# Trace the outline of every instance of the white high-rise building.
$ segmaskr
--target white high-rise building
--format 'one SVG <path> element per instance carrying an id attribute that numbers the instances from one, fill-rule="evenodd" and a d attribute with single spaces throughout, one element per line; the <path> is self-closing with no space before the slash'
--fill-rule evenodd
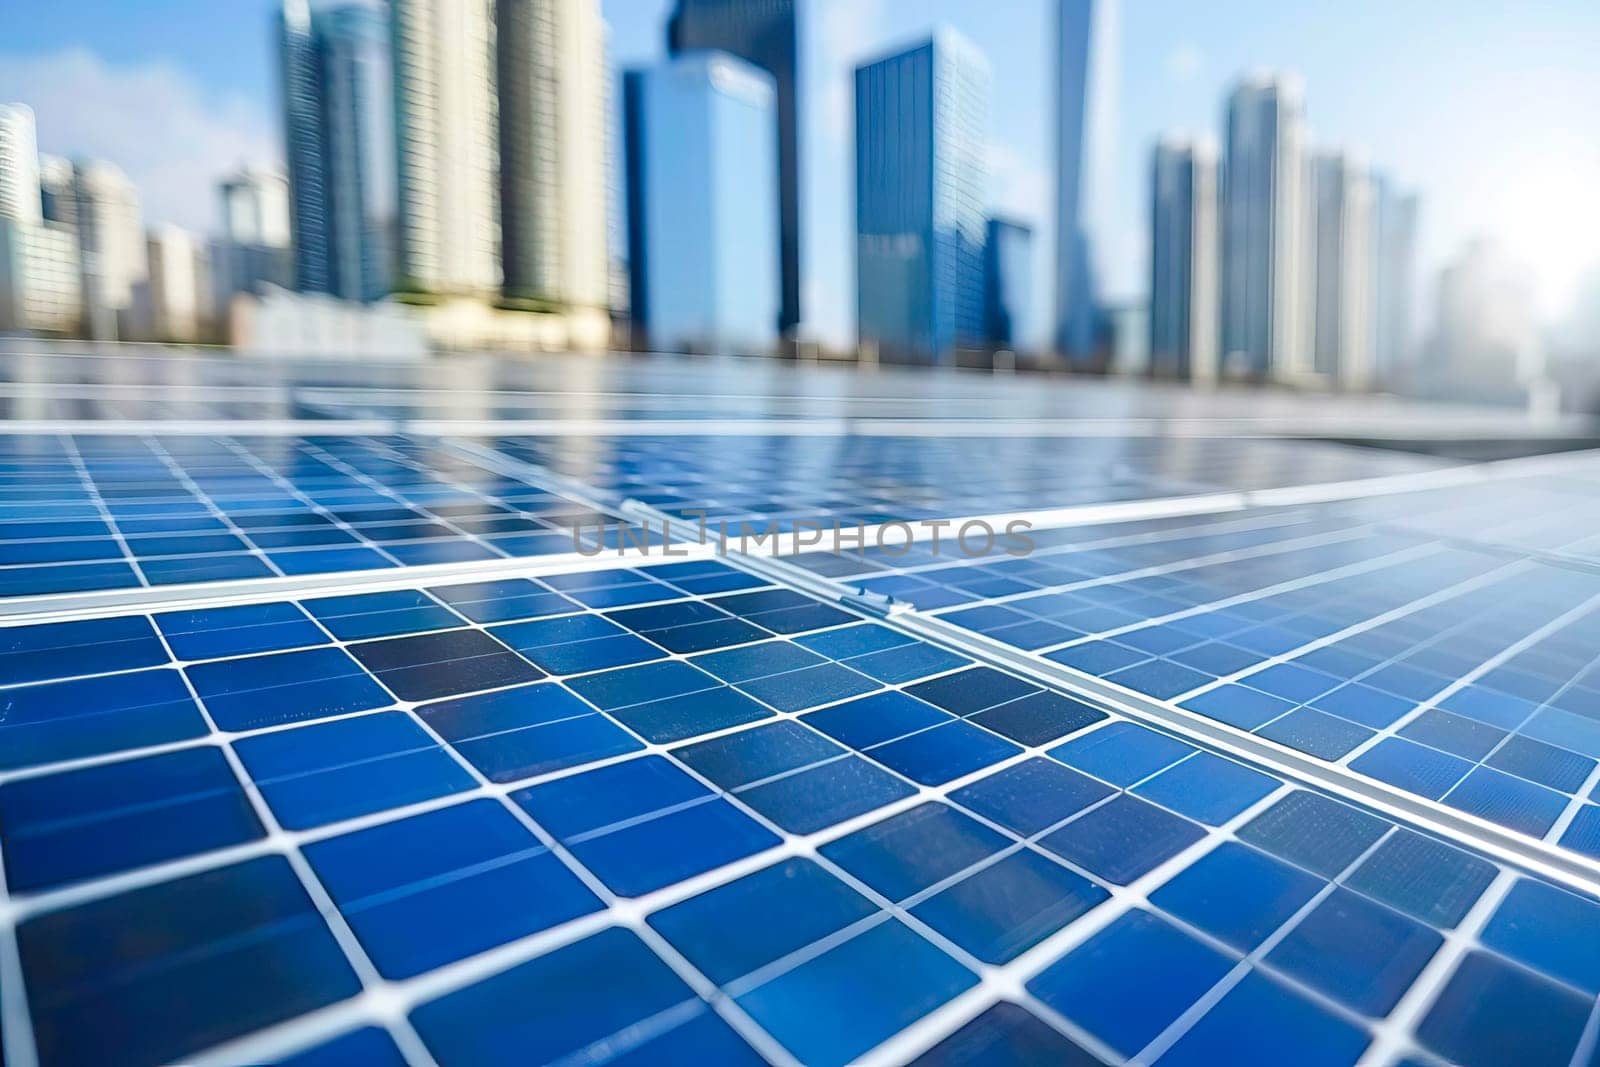
<path id="1" fill-rule="evenodd" d="M 197 341 L 211 309 L 209 257 L 204 243 L 193 234 L 176 226 L 165 225 L 150 230 L 147 242 L 149 278 L 138 289 L 143 333 L 150 340 L 185 342 Z"/>
<path id="2" fill-rule="evenodd" d="M 86 318 L 90 335 L 97 339 L 115 339 L 117 314 L 132 307 L 133 287 L 147 277 L 147 256 L 138 191 L 119 168 L 102 160 L 75 164 L 73 199 L 82 270 Z"/>
<path id="3" fill-rule="evenodd" d="M 1112 182 L 1109 170 L 1113 162 L 1116 102 L 1119 0 L 1058 0 L 1056 113 L 1055 118 L 1056 151 L 1055 346 L 1075 364 L 1083 365 L 1095 359 L 1100 321 L 1101 258 L 1105 255 L 1104 229 L 1110 224 Z"/>
<path id="4" fill-rule="evenodd" d="M 74 192 L 74 170 L 71 162 L 64 158 L 40 153 L 39 159 L 39 178 L 44 221 L 59 223 L 71 227 L 75 225 Z"/>
<path id="5" fill-rule="evenodd" d="M 1210 382 L 1217 377 L 1220 254 L 1218 244 L 1217 191 L 1217 150 L 1211 142 L 1164 137 L 1153 152 L 1151 179 L 1151 254 L 1149 371 L 1153 376 Z"/>
<path id="6" fill-rule="evenodd" d="M 597 0 L 497 0 L 496 13 L 501 233 L 501 258 L 506 296 L 561 306 L 605 307 L 608 283 L 606 142 L 607 104 L 604 28 Z"/>
<path id="7" fill-rule="evenodd" d="M 19 330 L 52 333 L 75 333 L 81 324 L 82 295 L 77 237 L 70 228 L 50 223 L 26 223 L 0 217 L 0 331 Z"/>
<path id="8" fill-rule="evenodd" d="M 26 224 L 37 224 L 42 221 L 39 166 L 34 115 L 29 107 L 19 104 L 0 104 L 0 218 L 9 219 Z"/>
<path id="9" fill-rule="evenodd" d="M 1367 389 L 1373 382 L 1373 351 L 1372 300 L 1374 295 L 1372 184 L 1367 168 L 1345 152 L 1329 152 L 1316 155 L 1311 165 L 1313 315 L 1311 372 L 1323 381 L 1348 389 Z"/>
<path id="10" fill-rule="evenodd" d="M 1222 374 L 1256 379 L 1292 377 L 1307 372 L 1307 222 L 1302 87 L 1293 76 L 1259 74 L 1245 77 L 1230 95 L 1227 108 L 1221 218 L 1222 280 Z"/>
<path id="11" fill-rule="evenodd" d="M 245 165 L 219 183 L 224 238 L 237 244 L 282 248 L 288 246 L 290 234 L 288 188 L 284 177 L 279 171 Z"/>
<path id="12" fill-rule="evenodd" d="M 498 289 L 501 281 L 495 53 L 494 0 L 394 0 L 392 22 L 400 257 L 398 289 L 481 294 Z"/>

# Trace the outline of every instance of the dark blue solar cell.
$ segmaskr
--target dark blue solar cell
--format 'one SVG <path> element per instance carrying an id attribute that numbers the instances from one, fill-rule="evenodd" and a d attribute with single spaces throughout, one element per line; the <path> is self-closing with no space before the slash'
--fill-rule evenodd
<path id="1" fill-rule="evenodd" d="M 1301 708 L 1266 726 L 1259 731 L 1259 735 L 1324 760 L 1336 761 L 1373 736 L 1373 731 L 1333 715 L 1326 714 L 1313 708 Z"/>
<path id="2" fill-rule="evenodd" d="M 1171 699 L 1214 680 L 1211 676 L 1166 660 L 1157 660 L 1136 665 L 1105 675 L 1107 680 L 1160 699 Z"/>
<path id="3" fill-rule="evenodd" d="M 414 590 L 398 590 L 301 601 L 301 605 L 340 640 L 352 641 L 460 626 L 458 617 L 422 592 Z"/>
<path id="4" fill-rule="evenodd" d="M 915 638 L 874 623 L 864 623 L 795 638 L 797 643 L 823 655 L 838 659 L 861 656 L 915 643 Z"/>
<path id="5" fill-rule="evenodd" d="M 755 641 L 769 636 L 768 631 L 737 619 L 723 618 L 693 624 L 662 629 L 641 630 L 642 635 L 671 652 L 685 655 Z M 620 616 L 612 615 L 620 622 L 627 624 Z"/>
<path id="6" fill-rule="evenodd" d="M 1135 792 L 1144 798 L 1208 825 L 1221 825 L 1275 790 L 1280 783 L 1269 776 L 1207 752 L 1199 752 L 1136 787 Z"/>
<path id="7" fill-rule="evenodd" d="M 1023 836 L 1032 836 L 1110 795 L 1114 791 L 1102 783 L 1045 758 L 1036 757 L 1007 768 L 953 792 L 950 798 L 962 806 Z"/>
<path id="8" fill-rule="evenodd" d="M 820 853 L 889 899 L 899 902 L 1003 849 L 1011 843 L 1006 837 L 943 803 L 928 802 L 822 846 Z"/>
<path id="9" fill-rule="evenodd" d="M 1443 798 L 1445 804 L 1535 837 L 1543 837 L 1564 811 L 1568 800 L 1566 796 L 1519 778 L 1485 767 L 1477 767 Z"/>
<path id="10" fill-rule="evenodd" d="M 949 715 L 896 691 L 887 691 L 819 710 L 802 717 L 807 724 L 854 748 L 865 749 L 936 725 L 953 721 Z"/>
<path id="11" fill-rule="evenodd" d="M 304 853 L 381 973 L 392 979 L 406 978 L 602 908 L 600 900 L 497 801 L 480 800 L 415 816 L 306 846 Z"/>
<path id="12" fill-rule="evenodd" d="M 486 777 L 495 782 L 508 782 L 633 751 L 644 747 L 636 738 L 559 687 L 547 684 L 536 684 L 424 706 L 417 713 L 446 739 Z"/>
<path id="13" fill-rule="evenodd" d="M 294 604 L 280 602 L 159 614 L 154 617 L 177 657 L 186 660 L 207 659 L 323 644 L 328 642 L 328 636 Z"/>
<path id="14" fill-rule="evenodd" d="M 115 588 L 138 587 L 141 583 L 131 566 L 124 562 L 63 565 L 24 566 L 0 568 L 0 596 L 13 597 Z"/>
<path id="15" fill-rule="evenodd" d="M 793 712 L 863 694 L 879 688 L 878 683 L 839 664 L 825 663 L 820 665 L 742 682 L 739 688 L 779 711 Z"/>
<path id="16" fill-rule="evenodd" d="M 1584 804 L 1579 809 L 1560 840 L 1562 846 L 1589 856 L 1600 857 L 1600 805 Z"/>
<path id="17" fill-rule="evenodd" d="M 415 566 L 443 563 L 452 563 L 503 558 L 500 554 L 480 545 L 463 541 L 446 541 L 442 540 L 411 543 L 385 543 L 385 550 L 406 565 Z"/>
<path id="18" fill-rule="evenodd" d="M 1324 882 L 1253 849 L 1227 841 L 1185 869 L 1149 897 L 1152 904 L 1245 952 L 1252 950 L 1287 921 L 1323 887 Z"/>
<path id="19" fill-rule="evenodd" d="M 1384 739 L 1350 763 L 1351 768 L 1361 773 L 1431 799 L 1439 799 L 1472 769 L 1473 763 L 1427 747 L 1396 738 Z"/>
<path id="20" fill-rule="evenodd" d="M 1130 723 L 1114 722 L 1091 733 L 1051 749 L 1049 755 L 1114 785 L 1127 787 L 1169 766 L 1195 751 L 1193 747 L 1167 735 Z"/>
<path id="21" fill-rule="evenodd" d="M 382 707 L 392 703 L 392 699 L 343 649 L 322 648 L 192 665 L 184 670 L 220 729 L 242 731 Z"/>
<path id="22" fill-rule="evenodd" d="M 276 1067 L 405 1067 L 407 1062 L 386 1030 L 371 1025 L 348 1033 L 275 1062 Z"/>
<path id="23" fill-rule="evenodd" d="M 0 825 L 6 829 L 3 842 L 8 884 L 13 891 L 40 890 L 241 843 L 264 835 L 262 828 L 220 748 L 205 746 L 0 785 Z"/>
<path id="24" fill-rule="evenodd" d="M 269 552 L 267 557 L 286 574 L 295 575 L 376 569 L 397 566 L 394 562 L 373 549 L 364 547 L 329 549 L 306 549 Z"/>
<path id="25" fill-rule="evenodd" d="M 851 754 L 745 789 L 738 794 L 741 801 L 789 833 L 809 834 L 912 795 L 914 788 L 876 765 Z"/>
<path id="26" fill-rule="evenodd" d="M 651 743 L 666 744 L 770 717 L 773 712 L 729 686 L 716 689 L 637 704 L 615 710 L 612 714 L 621 723 Z"/>
<path id="27" fill-rule="evenodd" d="M 1149 912 L 1135 909 L 1123 915 L 1028 982 L 1027 989 L 1039 999 L 1125 1056 L 1132 1056 L 1157 1036 L 1232 969 L 1235 962 Z"/>
<path id="28" fill-rule="evenodd" d="M 938 785 L 1008 758 L 1022 751 L 1016 745 L 965 721 L 956 720 L 875 747 L 869 752 L 872 758 L 920 784 Z"/>
<path id="29" fill-rule="evenodd" d="M 1039 686 L 988 667 L 976 667 L 909 687 L 906 691 L 911 695 L 961 716 L 970 715 L 1041 690 Z"/>
<path id="30" fill-rule="evenodd" d="M 1596 760 L 1530 738 L 1513 735 L 1486 761 L 1487 765 L 1569 794 L 1579 791 L 1595 768 Z"/>
<path id="31" fill-rule="evenodd" d="M 629 930 L 613 927 L 418 1007 L 411 1014 L 411 1020 L 440 1067 L 487 1064 L 553 1063 L 599 1048 L 619 1052 L 639 1046 L 660 1030 L 638 1024 L 672 1013 L 682 1018 L 679 1029 L 709 1012 L 690 989 Z M 707 1045 L 720 1051 L 737 1048 L 737 1041 Z"/>
<path id="32" fill-rule="evenodd" d="M 1593 995 L 1600 994 L 1600 903 L 1538 881 L 1522 878 L 1511 889 L 1480 937 L 1484 945 Z"/>
<path id="33" fill-rule="evenodd" d="M 226 555 L 176 557 L 159 559 L 141 559 L 138 565 L 151 585 L 159 585 L 269 577 L 275 573 L 261 557 L 251 554 L 230 554 Z"/>
<path id="34" fill-rule="evenodd" d="M 962 666 L 970 662 L 964 657 L 929 644 L 918 643 L 900 646 L 877 652 L 852 657 L 846 662 L 852 669 L 889 684 L 899 684 Z"/>
<path id="35" fill-rule="evenodd" d="M 1290 1062 L 1307 1067 L 1349 1067 L 1358 1061 L 1371 1040 L 1367 1033 L 1343 1019 L 1256 972 L 1250 972 L 1226 994 L 1156 1062 L 1166 1067 L 1207 1067 L 1224 1062 L 1233 1067 L 1273 1067 Z"/>
<path id="36" fill-rule="evenodd" d="M 1351 887 L 1436 927 L 1455 927 L 1494 878 L 1496 868 L 1491 862 L 1401 827 L 1388 836 L 1345 882 Z"/>
<path id="37" fill-rule="evenodd" d="M 1517 1064 L 1521 1067 L 1563 1067 L 1572 1060 L 1592 1007 L 1592 999 L 1488 953 L 1473 951 L 1463 959 L 1415 1032 L 1423 1047 L 1463 1067 L 1497 1067 L 1504 1064 Z"/>
<path id="38" fill-rule="evenodd" d="M 650 916 L 649 923 L 707 977 L 722 986 L 879 912 L 874 904 L 808 859 L 790 859 L 706 892 Z"/>
<path id="39" fill-rule="evenodd" d="M 1388 1014 L 1443 942 L 1440 934 L 1356 893 L 1336 888 L 1267 955 L 1268 962 L 1351 1008 L 1377 1018 Z"/>
<path id="40" fill-rule="evenodd" d="M 727 735 L 674 750 L 674 755 L 694 770 L 723 789 L 729 791 L 843 755 L 844 750 L 825 737 L 794 722 L 785 720 L 768 725 Z"/>
<path id="41" fill-rule="evenodd" d="M 16 930 L 40 1060 L 45 1067 L 76 1063 L 157 1064 L 184 1059 L 199 1050 L 358 994 L 361 986 L 287 861 L 274 855 L 152 886 L 26 920 Z"/>
<path id="42" fill-rule="evenodd" d="M 660 757 L 646 757 L 536 785 L 513 796 L 537 821 L 566 844 L 580 861 L 620 895 L 637 896 L 778 844 L 778 837 Z"/>
<path id="43" fill-rule="evenodd" d="M 1381 729 L 1390 725 L 1415 708 L 1415 702 L 1357 683 L 1350 683 L 1314 701 L 1317 708 L 1374 729 Z"/>
<path id="44" fill-rule="evenodd" d="M 137 536 L 127 538 L 129 551 L 141 558 L 141 565 L 147 557 L 169 557 L 219 553 L 240 553 L 247 549 L 247 545 L 237 537 L 226 533 L 215 533 L 183 536 Z"/>
<path id="45" fill-rule="evenodd" d="M 473 788 L 477 783 L 407 715 L 399 712 L 387 712 L 259 735 L 234 742 L 234 747 L 282 826 L 298 830 L 394 808 Z"/>
<path id="46" fill-rule="evenodd" d="M 0 541 L 0 566 L 64 563 L 94 560 L 121 560 L 124 554 L 121 546 L 113 538 L 91 539 L 23 541 L 13 540 Z"/>
<path id="47" fill-rule="evenodd" d="M 432 588 L 427 591 L 477 623 L 491 623 L 562 614 L 579 610 L 579 605 L 542 585 L 525 579 L 506 579 Z"/>
<path id="48" fill-rule="evenodd" d="M 167 668 L 13 688 L 4 693 L 4 713 L 0 717 L 0 769 L 11 769 L 201 737 L 210 732 L 180 673 Z"/>
<path id="49" fill-rule="evenodd" d="M 1239 830 L 1238 835 L 1241 839 L 1283 859 L 1328 878 L 1337 876 L 1381 838 L 1389 827 L 1384 821 L 1344 804 L 1310 792 L 1298 791 L 1284 798 Z"/>
<path id="50" fill-rule="evenodd" d="M 1008 962 L 1108 898 L 1110 893 L 1087 879 L 1032 850 L 1023 847 L 969 875 L 914 907 L 911 912 L 980 960 L 996 965 Z"/>
<path id="51" fill-rule="evenodd" d="M 889 919 L 736 998 L 740 1006 L 803 1063 L 821 1065 L 845 1064 L 976 983 L 976 976 L 896 920 Z"/>
<path id="52" fill-rule="evenodd" d="M 649 701 L 716 688 L 719 684 L 717 679 L 683 662 L 673 660 L 613 670 L 572 680 L 566 684 L 582 697 L 602 709 L 613 710 Z"/>
<path id="53" fill-rule="evenodd" d="M 1009 1064 L 1048 1063 L 1066 1067 L 1097 1067 L 1102 1062 L 1020 1006 L 1007 1001 L 997 1003 L 953 1033 L 912 1062 L 917 1067 L 975 1067 L 987 1064 Z"/>
<path id="54" fill-rule="evenodd" d="M 1106 714 L 1081 702 L 1054 692 L 1038 692 L 972 715 L 969 721 L 1026 746 L 1037 746 L 1083 729 L 1106 718 Z"/>
<path id="55" fill-rule="evenodd" d="M 1137 798 L 1121 795 L 1081 816 L 1042 838 L 1038 844 L 1116 885 L 1126 885 L 1205 836 L 1200 826 Z"/>
<path id="56" fill-rule="evenodd" d="M 169 658 L 148 619 L 142 616 L 121 617 L 5 628 L 0 634 L 0 685 L 10 685 L 168 664 Z"/>
<path id="57" fill-rule="evenodd" d="M 703 654 L 694 658 L 693 664 L 727 682 L 736 684 L 755 679 L 790 672 L 827 663 L 826 659 L 791 642 L 778 640 L 765 642 L 733 649 Z"/>
<path id="58" fill-rule="evenodd" d="M 392 638 L 350 646 L 350 652 L 400 698 L 411 701 L 431 700 L 456 694 L 530 682 L 542 678 L 545 674 L 480 630 L 464 629 Z"/>

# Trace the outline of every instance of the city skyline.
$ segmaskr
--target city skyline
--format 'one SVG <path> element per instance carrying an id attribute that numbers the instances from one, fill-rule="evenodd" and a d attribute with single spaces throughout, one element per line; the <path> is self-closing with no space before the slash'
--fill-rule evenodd
<path id="1" fill-rule="evenodd" d="M 1600 235 L 1600 208 L 1580 194 L 1600 181 L 1600 147 L 1575 140 L 1588 102 L 1600 100 L 1600 78 L 1583 43 L 1600 31 L 1600 12 L 1565 0 L 1508 19 L 1484 10 L 1462 12 L 1443 25 L 1422 12 L 1372 3 L 1278 11 L 1261 0 L 1237 0 L 1223 18 L 1163 0 L 1139 0 L 1123 11 L 1121 99 L 1108 294 L 1115 301 L 1143 291 L 1149 271 L 1144 252 L 1148 150 L 1169 127 L 1206 135 L 1219 133 L 1221 91 L 1242 70 L 1261 64 L 1298 69 L 1306 78 L 1313 138 L 1319 143 L 1350 143 L 1388 164 L 1398 182 L 1422 190 L 1427 204 L 1418 237 L 1418 259 L 1427 279 L 1480 232 L 1500 237 L 1513 256 L 1530 260 L 1544 318 L 1565 312 L 1596 241 L 1565 241 L 1563 234 Z M 0 98 L 30 100 L 41 110 L 44 151 L 118 159 L 145 191 L 150 219 L 211 229 L 211 175 L 189 175 L 184 153 L 213 161 L 215 172 L 278 156 L 271 45 L 263 31 L 272 6 L 252 0 L 225 0 L 199 8 L 189 0 L 161 0 L 133 20 L 124 6 L 89 0 L 90 11 L 37 11 L 0 49 Z M 806 59 L 802 73 L 819 103 L 801 123 L 806 152 L 807 252 L 811 289 L 846 327 L 853 326 L 848 271 L 851 251 L 848 146 L 826 128 L 848 110 L 848 72 L 866 54 L 915 37 L 936 21 L 949 21 L 986 51 L 1007 50 L 996 76 L 996 99 L 1014 99 L 1023 90 L 1039 107 L 995 109 L 993 208 L 1051 233 L 1050 194 L 1048 12 L 1041 0 L 1020 0 L 996 18 L 954 0 L 912 4 L 816 0 L 806 6 L 811 33 L 841 47 L 824 62 Z M 619 69 L 663 56 L 670 0 L 607 0 L 613 64 Z M 1045 239 L 1036 265 L 1035 320 L 1048 319 L 1052 252 Z M 154 139 L 145 113 L 159 101 L 171 117 Z"/>

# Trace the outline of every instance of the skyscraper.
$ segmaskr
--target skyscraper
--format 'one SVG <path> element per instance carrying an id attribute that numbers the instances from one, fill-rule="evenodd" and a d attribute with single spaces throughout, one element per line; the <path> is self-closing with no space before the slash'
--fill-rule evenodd
<path id="1" fill-rule="evenodd" d="M 1417 194 L 1400 192 L 1388 178 L 1375 177 L 1373 198 L 1375 218 L 1373 282 L 1373 368 L 1376 382 L 1390 386 L 1408 372 L 1415 356 L 1413 321 L 1419 200 Z"/>
<path id="2" fill-rule="evenodd" d="M 925 43 L 855 69 L 858 332 L 863 345 L 874 346 L 884 361 L 947 362 L 957 346 L 983 342 L 983 257 L 989 70 L 986 59 L 974 46 L 950 30 L 940 29 Z"/>
<path id="3" fill-rule="evenodd" d="M 296 285 L 303 291 L 326 292 L 351 300 L 371 300 L 388 293 L 393 280 L 396 185 L 388 31 L 383 9 L 359 3 L 310 11 L 305 0 L 285 0 L 282 16 L 282 55 L 287 159 L 292 190 L 293 239 Z"/>
<path id="4" fill-rule="evenodd" d="M 1222 374 L 1259 379 L 1303 372 L 1307 331 L 1303 306 L 1306 297 L 1305 180 L 1302 97 L 1299 81 L 1287 76 L 1253 75 L 1238 83 L 1228 100 L 1222 200 Z"/>
<path id="5" fill-rule="evenodd" d="M 132 305 L 133 287 L 147 278 L 147 260 L 141 209 L 137 191 L 123 172 L 113 164 L 101 161 L 88 161 L 74 164 L 73 211 L 80 254 L 86 322 L 90 336 L 97 339 L 114 339 L 120 334 L 118 316 Z"/>
<path id="6" fill-rule="evenodd" d="M 1344 152 L 1328 152 L 1315 155 L 1311 165 L 1311 195 L 1313 230 L 1313 286 L 1311 371 L 1323 380 L 1344 388 L 1359 389 L 1369 386 L 1372 379 L 1372 212 L 1370 179 L 1363 165 Z"/>
<path id="7" fill-rule="evenodd" d="M 1075 366 L 1088 366 L 1094 363 L 1100 330 L 1099 285 L 1096 256 L 1104 253 L 1095 233 L 1108 224 L 1111 154 L 1113 150 L 1118 14 L 1119 0 L 1058 0 L 1056 39 L 1057 76 L 1054 125 L 1056 154 L 1055 317 L 1054 342 Z"/>
<path id="8" fill-rule="evenodd" d="M 1015 349 L 1023 343 L 1023 334 L 1030 310 L 1033 281 L 1033 230 L 1022 222 L 990 217 L 987 222 L 984 250 L 985 337 L 991 346 L 1002 349 Z"/>
<path id="9" fill-rule="evenodd" d="M 153 227 L 147 238 L 148 280 L 139 286 L 143 336 L 152 341 L 192 342 L 198 339 L 202 325 L 208 318 L 210 306 L 209 266 L 205 246 L 194 234 L 175 226 Z"/>
<path id="10" fill-rule="evenodd" d="M 1168 137 L 1157 144 L 1152 156 L 1151 185 L 1151 269 L 1149 319 L 1149 371 L 1153 376 L 1186 380 L 1211 381 L 1217 375 L 1219 256 L 1217 218 L 1217 157 L 1213 144 Z"/>
<path id="11" fill-rule="evenodd" d="M 394 74 L 394 98 L 399 201 L 399 288 L 439 293 L 487 294 L 501 287 L 500 234 L 493 0 L 394 0 L 391 9 Z"/>
<path id="12" fill-rule="evenodd" d="M 671 53 L 699 49 L 715 49 L 728 52 L 767 71 L 775 79 L 779 172 L 778 184 L 781 268 L 780 330 L 788 335 L 802 320 L 801 292 L 802 244 L 800 211 L 799 82 L 799 33 L 797 0 L 679 0 L 668 25 L 668 43 Z"/>
<path id="13" fill-rule="evenodd" d="M 44 220 L 70 226 L 76 225 L 73 215 L 73 168 L 70 160 L 41 153 L 39 157 L 39 179 Z"/>
<path id="14" fill-rule="evenodd" d="M 658 67 L 627 72 L 624 91 L 628 146 L 628 210 L 634 321 L 653 348 L 678 351 L 755 353 L 769 350 L 776 336 L 779 294 L 778 169 L 774 81 L 765 71 L 722 52 L 686 52 Z"/>
<path id="15" fill-rule="evenodd" d="M 39 166 L 34 115 L 29 107 L 19 104 L 0 104 L 0 217 L 27 224 L 37 224 L 42 221 Z"/>
<path id="16" fill-rule="evenodd" d="M 222 216 L 222 235 L 226 240 L 243 245 L 257 245 L 271 247 L 287 247 L 290 243 L 289 208 L 287 185 L 283 176 L 274 170 L 245 166 L 218 182 Z"/>
<path id="17" fill-rule="evenodd" d="M 603 27 L 596 0 L 497 0 L 496 42 L 499 103 L 499 184 L 502 264 L 505 296 L 553 305 L 603 307 L 607 304 L 606 74 Z"/>

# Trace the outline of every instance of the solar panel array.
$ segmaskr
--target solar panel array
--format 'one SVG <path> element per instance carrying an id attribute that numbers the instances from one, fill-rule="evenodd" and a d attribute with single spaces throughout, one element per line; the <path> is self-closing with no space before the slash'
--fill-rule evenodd
<path id="1" fill-rule="evenodd" d="M 1588 1064 L 1600 1051 L 1600 811 L 1600 716 L 1591 700 L 1600 576 L 1554 522 L 1460 527 L 1495 500 L 1594 495 L 1580 464 L 1570 474 L 1256 508 L 1239 491 L 1437 472 L 1438 463 L 1284 441 L 1102 441 L 1083 447 L 1022 437 L 504 437 L 476 443 L 406 435 L 240 435 L 12 434 L 0 466 L 1 594 L 13 602 L 0 647 L 0 1045 L 7 1066 L 107 1063 L 991 1062 Z M 600 522 L 693 514 L 756 522 L 945 519 L 1220 493 L 1202 512 L 1029 529 L 971 556 L 960 541 L 724 558 L 587 554 L 620 538 Z"/>

